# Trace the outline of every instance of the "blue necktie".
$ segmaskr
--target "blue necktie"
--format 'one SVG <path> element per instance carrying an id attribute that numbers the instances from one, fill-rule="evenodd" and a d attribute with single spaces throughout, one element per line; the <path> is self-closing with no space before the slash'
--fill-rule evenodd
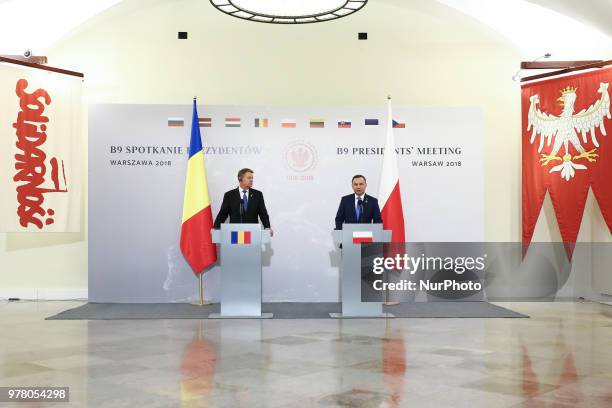
<path id="1" fill-rule="evenodd" d="M 246 194 L 246 190 L 243 190 L 243 196 L 242 198 L 244 210 L 246 211 L 248 206 L 248 199 Z"/>
<path id="2" fill-rule="evenodd" d="M 357 200 L 356 209 L 357 222 L 359 222 L 360 218 L 360 205 L 359 205 L 362 200 L 360 198 Z"/>

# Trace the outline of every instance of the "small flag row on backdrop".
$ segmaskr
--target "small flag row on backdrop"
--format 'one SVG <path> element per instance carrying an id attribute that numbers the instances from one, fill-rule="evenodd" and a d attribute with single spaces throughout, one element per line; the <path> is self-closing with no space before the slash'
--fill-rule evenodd
<path id="1" fill-rule="evenodd" d="M 241 118 L 235 117 L 230 117 L 224 119 L 224 127 L 242 127 L 242 122 Z M 176 117 L 168 117 L 168 127 L 184 127 L 185 123 L 184 118 Z M 268 118 L 255 118 L 253 123 L 255 128 L 266 128 L 270 127 L 270 122 Z M 325 128 L 325 120 L 323 119 L 314 118 L 309 120 L 309 128 Z M 282 119 L 280 123 L 281 128 L 298 128 L 296 119 Z M 208 117 L 203 117 L 198 120 L 200 128 L 212 127 L 212 118 Z M 350 120 L 342 120 L 337 122 L 337 128 L 352 128 L 354 123 Z M 364 127 L 376 127 L 380 125 L 379 120 L 377 119 L 364 119 Z M 406 128 L 405 123 L 393 120 L 393 128 Z"/>
<path id="2" fill-rule="evenodd" d="M 183 127 L 184 125 L 184 118 L 170 117 L 168 119 L 168 126 L 171 127 Z"/>

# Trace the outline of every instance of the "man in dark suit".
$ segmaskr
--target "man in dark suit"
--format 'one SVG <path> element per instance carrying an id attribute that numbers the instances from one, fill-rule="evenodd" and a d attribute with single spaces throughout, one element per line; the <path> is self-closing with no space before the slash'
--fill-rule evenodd
<path id="1" fill-rule="evenodd" d="M 218 230 L 229 215 L 230 223 L 258 223 L 260 219 L 265 229 L 270 229 L 270 223 L 262 192 L 252 188 L 253 184 L 253 170 L 246 168 L 242 168 L 238 173 L 239 187 L 225 192 L 220 210 L 214 222 L 214 228 Z"/>
<path id="2" fill-rule="evenodd" d="M 335 220 L 336 229 L 341 230 L 343 223 L 382 223 L 381 214 L 377 199 L 364 193 L 367 186 L 366 178 L 362 175 L 355 175 L 352 179 L 352 186 L 354 194 L 343 196 L 340 203 Z"/>

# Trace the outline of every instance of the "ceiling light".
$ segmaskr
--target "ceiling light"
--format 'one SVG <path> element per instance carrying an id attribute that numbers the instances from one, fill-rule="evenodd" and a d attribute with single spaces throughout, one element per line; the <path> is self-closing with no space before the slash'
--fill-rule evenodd
<path id="1" fill-rule="evenodd" d="M 209 0 L 213 6 L 224 13 L 239 18 L 257 22 L 281 24 L 299 24 L 329 21 L 350 15 L 364 7 L 368 0 Z"/>

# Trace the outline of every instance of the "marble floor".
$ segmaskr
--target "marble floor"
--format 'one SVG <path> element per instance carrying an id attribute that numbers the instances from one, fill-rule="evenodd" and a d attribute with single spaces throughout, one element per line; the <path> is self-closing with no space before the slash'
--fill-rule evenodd
<path id="1" fill-rule="evenodd" d="M 70 404 L 50 403 L 46 406 L 109 407 L 401 407 L 612 407 L 612 306 L 593 303 L 504 303 L 499 305 L 530 315 L 530 319 L 478 319 L 300 320 L 139 320 L 107 321 L 45 321 L 44 317 L 81 304 L 77 302 L 2 302 L 0 306 L 0 386 L 70 386 Z M 45 406 L 38 403 L 10 403 L 5 406 Z"/>

